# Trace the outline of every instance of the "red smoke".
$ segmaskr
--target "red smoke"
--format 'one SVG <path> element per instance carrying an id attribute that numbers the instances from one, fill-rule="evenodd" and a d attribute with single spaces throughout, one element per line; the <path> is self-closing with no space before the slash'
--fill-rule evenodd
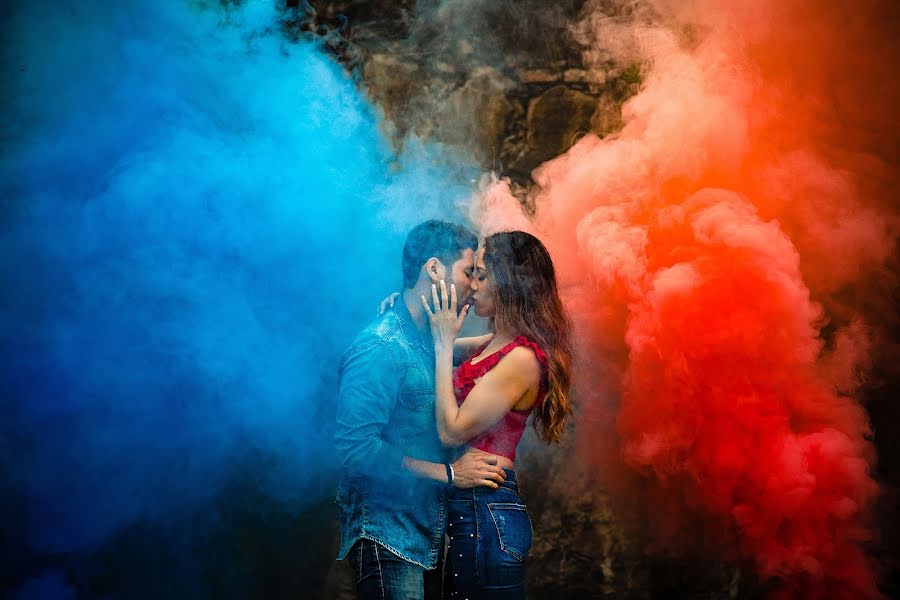
<path id="1" fill-rule="evenodd" d="M 897 184 L 897 49 L 892 39 L 896 8 L 871 2 L 749 1 L 700 0 L 638 6 L 626 17 L 607 17 L 597 8 L 577 30 L 589 47 L 587 58 L 600 68 L 609 60 L 641 63 L 645 78 L 640 92 L 623 107 L 624 130 L 603 140 L 590 136 L 534 173 L 539 187 L 534 228 L 552 249 L 581 337 L 580 395 L 585 417 L 579 432 L 581 448 L 595 465 L 607 465 L 609 452 L 640 476 L 658 547 L 671 548 L 692 537 L 749 563 L 785 597 L 878 598 L 875 575 L 863 547 L 871 535 L 866 520 L 878 490 L 869 473 L 874 459 L 867 416 L 855 397 L 873 358 L 879 333 L 870 307 L 879 305 L 872 282 L 894 250 L 898 222 L 892 205 Z M 512 206 L 501 184 L 487 194 L 480 210 L 495 228 Z"/>

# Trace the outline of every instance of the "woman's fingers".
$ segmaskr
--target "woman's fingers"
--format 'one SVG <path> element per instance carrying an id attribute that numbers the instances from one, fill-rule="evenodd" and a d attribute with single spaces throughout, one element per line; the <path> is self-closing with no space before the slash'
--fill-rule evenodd
<path id="1" fill-rule="evenodd" d="M 441 280 L 431 286 L 433 310 L 428 313 L 435 317 L 434 323 L 447 331 L 452 331 L 454 335 L 456 334 L 463 323 L 471 305 L 466 304 L 461 311 L 457 312 L 458 302 L 458 296 L 455 284 L 450 284 L 449 291 L 445 280 Z M 440 289 L 440 293 L 438 293 L 438 285 Z"/>
<path id="2" fill-rule="evenodd" d="M 430 307 L 426 298 L 423 294 L 421 297 L 424 308 L 430 319 L 434 317 L 434 313 L 432 311 L 431 307 Z"/>
<path id="3" fill-rule="evenodd" d="M 494 489 L 500 488 L 499 487 L 498 483 L 495 482 L 487 479 L 483 480 L 482 479 L 481 485 Z"/>
<path id="4" fill-rule="evenodd" d="M 449 307 L 449 303 L 446 283 L 445 284 L 445 280 L 441 279 L 440 282 L 441 309 L 446 311 Z"/>
<path id="5" fill-rule="evenodd" d="M 396 299 L 400 296 L 399 292 L 393 292 L 381 302 L 379 307 L 378 314 L 379 316 L 385 313 L 386 310 L 390 307 L 394 307 Z"/>

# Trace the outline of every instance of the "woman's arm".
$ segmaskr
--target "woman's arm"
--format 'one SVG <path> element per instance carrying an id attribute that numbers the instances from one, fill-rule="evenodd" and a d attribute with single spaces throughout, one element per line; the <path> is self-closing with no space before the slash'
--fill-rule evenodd
<path id="1" fill-rule="evenodd" d="M 453 355 L 454 343 L 467 313 L 467 307 L 457 314 L 457 300 L 455 287 L 451 285 L 449 300 L 445 283 L 441 281 L 441 293 L 439 298 L 436 286 L 432 286 L 433 311 L 423 295 L 422 300 L 429 320 L 435 345 L 435 391 L 437 428 L 442 443 L 449 446 L 458 446 L 472 439 L 492 426 L 511 410 L 532 386 L 537 389 L 540 377 L 540 366 L 535 355 L 527 348 L 515 348 L 499 361 L 485 376 L 481 377 L 461 407 L 457 406 L 452 383 Z"/>
<path id="2" fill-rule="evenodd" d="M 540 375 L 540 366 L 534 353 L 525 347 L 514 348 L 477 382 L 462 405 L 458 406 L 455 398 L 452 381 L 451 351 L 445 346 L 436 348 L 436 396 L 436 422 L 441 442 L 449 446 L 456 446 L 466 443 L 492 427 L 510 411 L 531 388 L 538 389 Z"/>

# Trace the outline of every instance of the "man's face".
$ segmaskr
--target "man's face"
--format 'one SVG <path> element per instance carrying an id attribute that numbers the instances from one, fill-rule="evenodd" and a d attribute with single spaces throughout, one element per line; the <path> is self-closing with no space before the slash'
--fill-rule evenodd
<path id="1" fill-rule="evenodd" d="M 461 254 L 459 259 L 453 263 L 450 269 L 450 275 L 448 283 L 453 283 L 456 287 L 458 303 L 460 308 L 470 300 L 472 292 L 472 279 L 474 268 L 474 251 L 471 249 L 466 249 Z"/>

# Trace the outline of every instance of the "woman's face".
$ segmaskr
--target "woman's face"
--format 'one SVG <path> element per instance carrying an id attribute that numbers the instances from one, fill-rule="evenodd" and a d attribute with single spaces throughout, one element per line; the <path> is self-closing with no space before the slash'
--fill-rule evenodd
<path id="1" fill-rule="evenodd" d="M 472 298 L 475 314 L 481 317 L 491 317 L 495 315 L 495 310 L 492 287 L 490 281 L 487 276 L 484 260 L 484 248 L 482 247 L 477 250 L 475 261 L 475 267 L 473 275 L 472 284 L 473 294 Z"/>

